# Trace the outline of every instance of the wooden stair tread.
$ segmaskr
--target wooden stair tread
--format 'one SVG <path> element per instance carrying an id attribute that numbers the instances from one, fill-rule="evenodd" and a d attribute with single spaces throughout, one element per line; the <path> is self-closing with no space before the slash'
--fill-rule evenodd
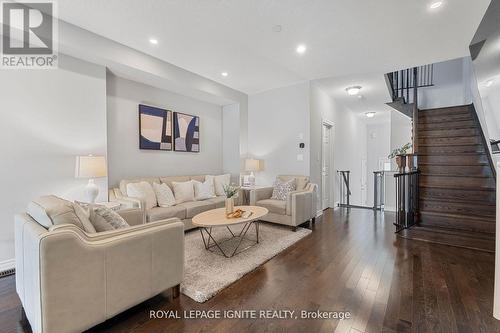
<path id="1" fill-rule="evenodd" d="M 450 230 L 443 228 L 429 228 L 418 226 L 401 231 L 398 235 L 401 237 L 414 240 L 436 243 L 444 245 L 488 252 L 495 252 L 495 239 L 494 234 L 480 233 L 470 233 L 463 231 Z"/>
<path id="2" fill-rule="evenodd" d="M 422 210 L 420 212 L 421 215 L 428 215 L 451 218 L 457 219 L 476 220 L 484 221 L 489 222 L 495 223 L 495 217 L 492 218 L 488 217 L 479 217 L 467 215 L 441 212 Z"/>

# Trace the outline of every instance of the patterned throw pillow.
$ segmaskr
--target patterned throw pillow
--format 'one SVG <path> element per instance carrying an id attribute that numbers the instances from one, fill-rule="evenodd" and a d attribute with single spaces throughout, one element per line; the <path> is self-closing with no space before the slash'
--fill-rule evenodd
<path id="1" fill-rule="evenodd" d="M 271 199 L 279 200 L 283 201 L 287 199 L 288 194 L 296 189 L 296 186 L 295 179 L 291 179 L 291 180 L 285 182 L 281 182 L 281 181 L 277 179 L 274 183 L 274 186 L 272 195 Z"/>
<path id="2" fill-rule="evenodd" d="M 104 206 L 97 205 L 92 208 L 90 216 L 90 220 L 94 226 L 97 232 L 111 230 L 120 229 L 124 228 L 129 227 L 128 223 L 117 213 L 111 209 Z"/>

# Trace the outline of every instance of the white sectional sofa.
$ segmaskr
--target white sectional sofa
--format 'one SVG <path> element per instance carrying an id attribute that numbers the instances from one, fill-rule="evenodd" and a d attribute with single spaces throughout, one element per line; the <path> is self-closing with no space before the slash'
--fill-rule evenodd
<path id="1" fill-rule="evenodd" d="M 205 200 L 185 202 L 169 207 L 154 207 L 146 210 L 144 202 L 138 199 L 128 196 L 127 191 L 127 185 L 131 183 L 136 183 L 145 181 L 151 184 L 156 183 L 166 183 L 172 190 L 172 182 L 184 182 L 194 180 L 204 183 L 206 175 L 196 175 L 194 176 L 176 176 L 154 177 L 150 177 L 130 179 L 121 180 L 118 188 L 112 188 L 109 193 L 110 201 L 117 201 L 128 207 L 135 207 L 144 208 L 147 222 L 151 222 L 168 218 L 178 218 L 185 224 L 185 231 L 194 228 L 191 221 L 194 216 L 200 213 L 211 209 L 224 207 L 225 203 L 225 196 L 219 196 Z"/>

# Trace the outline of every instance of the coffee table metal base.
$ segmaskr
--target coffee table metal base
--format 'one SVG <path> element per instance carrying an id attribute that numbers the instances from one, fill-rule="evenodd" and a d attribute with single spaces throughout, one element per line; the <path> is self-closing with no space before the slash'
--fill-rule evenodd
<path id="1" fill-rule="evenodd" d="M 227 258 L 230 258 L 254 246 L 259 243 L 259 220 L 246 222 L 241 230 L 238 234 L 233 233 L 229 226 L 225 226 L 231 235 L 232 236 L 218 241 L 214 237 L 212 231 L 212 227 L 201 227 L 199 228 L 203 241 L 206 250 L 210 251 L 217 254 L 221 255 Z M 239 239 L 235 248 L 227 253 L 222 249 L 221 245 L 226 242 L 227 242 L 236 238 Z M 253 224 L 255 227 L 255 233 L 256 237 L 255 239 L 251 239 L 247 237 L 247 233 Z M 240 247 L 244 240 L 252 241 L 252 244 L 240 249 Z"/>

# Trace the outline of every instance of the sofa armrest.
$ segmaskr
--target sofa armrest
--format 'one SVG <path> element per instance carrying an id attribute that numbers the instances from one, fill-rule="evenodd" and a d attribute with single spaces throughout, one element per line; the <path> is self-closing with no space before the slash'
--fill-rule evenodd
<path id="1" fill-rule="evenodd" d="M 61 228 L 42 235 L 39 240 L 39 266 L 37 270 L 40 276 L 40 307 L 43 319 L 43 331 L 83 331 L 131 307 L 180 283 L 184 273 L 184 224 L 178 220 L 174 221 L 166 220 L 98 234 L 95 238 L 70 228 Z"/>
<path id="2" fill-rule="evenodd" d="M 313 218 L 314 217 L 313 213 L 313 207 L 314 201 L 313 197 L 314 195 L 314 191 L 300 191 L 291 195 L 291 210 L 292 220 L 295 225 L 299 225 Z M 288 211 L 288 204 L 287 209 Z"/>
<path id="3" fill-rule="evenodd" d="M 255 205 L 258 201 L 271 198 L 273 190 L 273 187 L 263 187 L 265 188 L 252 189 L 250 192 L 250 205 Z"/>

